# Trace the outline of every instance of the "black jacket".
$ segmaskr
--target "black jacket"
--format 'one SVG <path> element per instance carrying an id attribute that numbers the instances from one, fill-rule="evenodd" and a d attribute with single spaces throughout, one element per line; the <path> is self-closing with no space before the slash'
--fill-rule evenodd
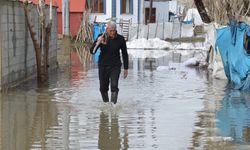
<path id="1" fill-rule="evenodd" d="M 103 66 L 121 66 L 120 53 L 120 49 L 122 53 L 122 54 L 124 69 L 128 69 L 128 56 L 126 42 L 123 36 L 118 34 L 117 35 L 114 39 L 108 39 L 108 41 L 106 45 L 104 44 L 100 44 L 100 45 L 96 47 L 97 38 L 90 49 L 90 53 L 93 54 L 96 52 L 96 49 L 100 48 L 101 53 L 100 53 L 98 65 Z M 101 33 L 98 37 L 102 35 Z"/>

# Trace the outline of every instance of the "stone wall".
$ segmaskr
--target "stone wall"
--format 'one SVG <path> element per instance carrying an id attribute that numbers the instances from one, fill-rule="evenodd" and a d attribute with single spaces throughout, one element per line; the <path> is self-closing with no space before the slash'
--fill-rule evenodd
<path id="1" fill-rule="evenodd" d="M 27 27 L 24 14 L 23 3 L 19 2 L 4 1 L 0 1 L 0 34 L 1 32 L 0 39 L 0 56 L 1 60 L 0 64 L 1 68 L 1 87 L 11 85 L 26 79 L 31 76 L 36 74 L 36 63 L 35 52 L 32 40 L 31 39 L 29 31 Z M 49 63 L 51 68 L 56 65 L 57 45 L 57 17 L 56 8 L 53 8 L 53 22 L 51 36 L 50 40 L 49 59 Z M 37 10 L 35 5 L 30 5 L 30 17 L 32 18 L 32 22 L 34 26 L 34 30 L 36 31 L 36 38 L 40 37 L 39 23 L 39 19 Z M 49 11 L 49 7 L 47 6 L 46 14 L 47 18 L 46 19 L 48 23 Z"/>

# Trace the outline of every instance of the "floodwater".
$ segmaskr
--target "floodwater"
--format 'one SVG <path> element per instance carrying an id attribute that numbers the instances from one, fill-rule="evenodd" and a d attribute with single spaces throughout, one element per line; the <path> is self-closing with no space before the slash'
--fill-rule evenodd
<path id="1" fill-rule="evenodd" d="M 111 104 L 103 105 L 99 92 L 98 71 L 94 64 L 84 68 L 77 60 L 72 60 L 72 65 L 69 69 L 61 68 L 51 73 L 48 85 L 38 88 L 34 79 L 30 81 L 10 90 L 1 96 L 0 127 L 0 144 L 2 150 L 36 150 L 40 149 L 57 150 L 83 150 L 87 149 L 116 150 L 138 149 L 145 150 L 157 149 L 164 150 L 221 150 L 250 149 L 250 99 L 249 94 L 231 90 L 226 87 L 227 81 L 212 79 L 206 70 L 185 67 L 182 62 L 199 53 L 192 51 L 173 51 L 151 50 L 129 50 L 130 58 L 130 64 L 129 75 L 127 79 L 120 78 L 120 89 L 118 102 L 115 106 Z"/>

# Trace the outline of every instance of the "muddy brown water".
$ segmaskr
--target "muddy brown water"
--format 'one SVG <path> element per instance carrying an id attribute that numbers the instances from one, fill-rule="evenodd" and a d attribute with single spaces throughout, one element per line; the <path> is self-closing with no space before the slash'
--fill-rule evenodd
<path id="1" fill-rule="evenodd" d="M 134 150 L 138 149 L 149 150 L 153 149 L 168 150 L 214 150 L 249 149 L 250 139 L 250 99 L 248 95 L 240 92 L 231 90 L 226 87 L 227 81 L 212 79 L 206 70 L 185 67 L 182 62 L 193 56 L 193 51 L 186 52 L 153 50 L 129 50 L 130 58 L 130 64 L 129 75 L 127 79 L 123 79 L 121 73 L 119 98 L 117 105 L 103 104 L 99 92 L 98 71 L 95 65 L 91 65 L 88 69 L 79 64 L 75 61 L 69 69 L 59 68 L 58 70 L 51 72 L 48 85 L 43 87 L 38 88 L 34 79 L 10 90 L 1 96 L 1 109 L 0 113 L 1 133 L 0 141 L 2 150 L 26 150 L 30 149 L 69 150 L 97 149 L 106 150 L 110 150 L 129 149 Z"/>

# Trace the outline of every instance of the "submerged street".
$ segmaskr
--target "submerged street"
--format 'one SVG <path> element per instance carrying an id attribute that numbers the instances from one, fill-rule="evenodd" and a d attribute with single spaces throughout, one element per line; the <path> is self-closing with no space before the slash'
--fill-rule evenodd
<path id="1" fill-rule="evenodd" d="M 108 150 L 129 149 L 134 150 L 138 149 L 147 150 L 153 149 L 168 150 L 192 150 L 196 149 L 213 150 L 249 149 L 250 139 L 250 100 L 249 95 L 228 89 L 226 85 L 228 81 L 212 79 L 207 70 L 184 67 L 183 62 L 194 55 L 195 51 L 182 52 L 171 50 L 167 51 L 163 50 L 129 50 L 130 64 L 128 79 L 123 79 L 121 74 L 119 86 L 120 90 L 117 105 L 103 105 L 99 91 L 98 71 L 96 65 L 91 65 L 87 68 L 73 64 L 70 69 L 61 68 L 50 73 L 50 80 L 47 87 L 37 88 L 35 79 L 27 82 L 2 94 L 1 99 L 1 109 L 0 113 L 1 117 L 1 149 L 6 150 L 23 149 L 49 149 L 68 150 L 95 149 Z"/>
<path id="2" fill-rule="evenodd" d="M 250 150 L 250 0 L 121 0 L 0 0 L 0 106 L 0 150 L 154 150 Z"/>

